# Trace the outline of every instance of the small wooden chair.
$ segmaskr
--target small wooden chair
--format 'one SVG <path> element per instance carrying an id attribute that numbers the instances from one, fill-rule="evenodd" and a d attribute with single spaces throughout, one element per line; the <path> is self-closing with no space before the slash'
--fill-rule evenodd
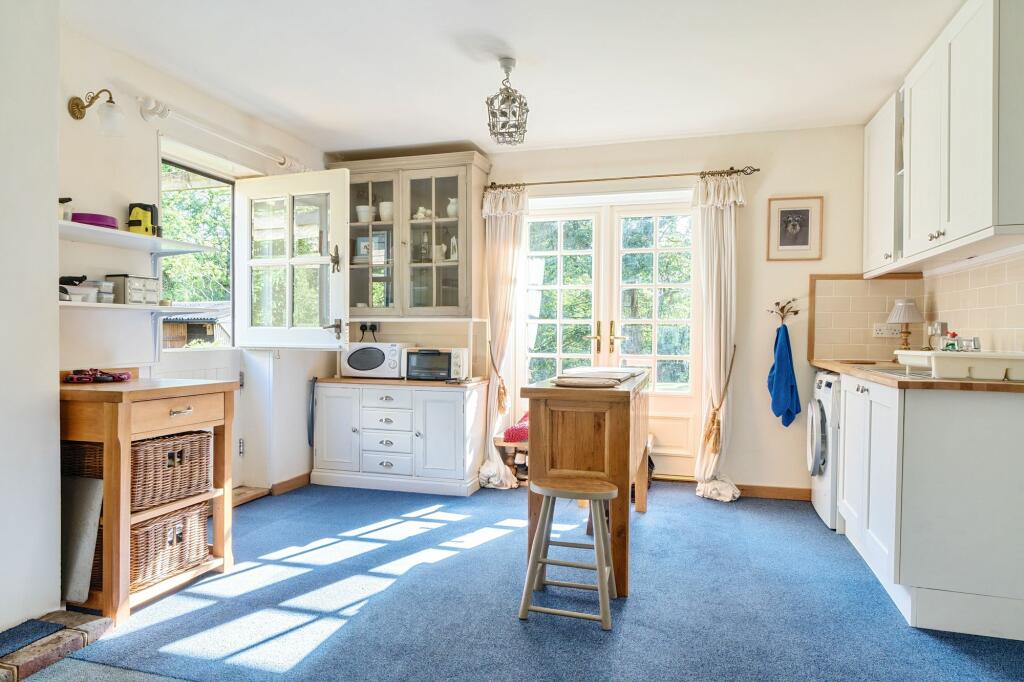
<path id="1" fill-rule="evenodd" d="M 531 491 L 543 496 L 539 519 L 532 545 L 518 618 L 526 620 L 529 611 L 599 621 L 604 630 L 611 630 L 610 598 L 617 598 L 612 561 L 610 531 L 606 516 L 608 501 L 618 496 L 617 486 L 609 482 L 590 478 L 550 478 L 530 481 Z M 586 500 L 590 502 L 590 515 L 594 530 L 594 544 L 555 541 L 550 539 L 555 499 Z M 532 605 L 532 592 L 542 590 L 546 585 L 598 591 L 600 614 L 594 614 Z M 547 565 L 568 567 L 596 571 L 597 577 L 596 584 L 551 580 L 546 577 Z M 595 564 L 591 564 L 548 558 L 549 546 L 554 546 L 595 550 Z"/>

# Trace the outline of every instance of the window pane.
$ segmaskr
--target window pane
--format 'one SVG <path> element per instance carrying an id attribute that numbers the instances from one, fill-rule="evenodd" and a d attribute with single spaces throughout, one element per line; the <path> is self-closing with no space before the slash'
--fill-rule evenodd
<path id="1" fill-rule="evenodd" d="M 372 269 L 370 289 L 371 299 L 370 305 L 375 308 L 384 308 L 393 307 L 395 302 L 394 295 L 394 286 L 393 271 L 391 267 L 385 266 L 381 267 L 373 267 Z"/>
<path id="2" fill-rule="evenodd" d="M 529 224 L 529 251 L 555 251 L 558 247 L 558 238 L 557 223 L 553 221 L 548 221 L 544 222 L 535 222 Z"/>
<path id="3" fill-rule="evenodd" d="M 591 220 L 572 220 L 563 222 L 563 250 L 590 250 L 593 246 L 593 225 Z"/>
<path id="4" fill-rule="evenodd" d="M 673 284 L 679 284 L 688 283 L 691 279 L 691 254 L 688 250 L 683 252 L 667 253 L 660 253 L 658 256 L 658 279 L 659 283 Z"/>
<path id="5" fill-rule="evenodd" d="M 433 267 L 427 267 L 415 267 L 411 269 L 411 279 L 410 284 L 411 298 L 410 305 L 413 307 L 433 307 Z"/>
<path id="6" fill-rule="evenodd" d="M 578 367 L 589 367 L 593 364 L 591 358 L 566 357 L 562 361 L 562 372 Z"/>
<path id="7" fill-rule="evenodd" d="M 330 265 L 295 266 L 293 270 L 293 312 L 292 325 L 298 327 L 317 327 L 328 324 L 329 288 L 328 281 Z"/>
<path id="8" fill-rule="evenodd" d="M 533 286 L 540 285 L 553 285 L 557 283 L 558 269 L 558 256 L 531 256 L 527 258 L 526 273 L 526 283 Z"/>
<path id="9" fill-rule="evenodd" d="M 317 255 L 322 256 L 328 255 L 328 229 L 329 211 L 328 204 L 329 200 L 327 194 L 317 194 L 313 195 L 299 195 L 293 198 L 293 256 Z"/>
<path id="10" fill-rule="evenodd" d="M 528 290 L 527 294 L 526 309 L 528 317 L 534 319 L 555 319 L 557 316 L 557 290 Z"/>
<path id="11" fill-rule="evenodd" d="M 622 219 L 622 248 L 651 248 L 654 244 L 654 220 L 650 217 L 635 217 Z"/>
<path id="12" fill-rule="evenodd" d="M 526 326 L 526 338 L 527 352 L 532 353 L 548 353 L 552 354 L 557 353 L 557 324 L 537 324 L 533 323 Z"/>
<path id="13" fill-rule="evenodd" d="M 276 198 L 252 200 L 251 229 L 252 238 L 251 243 L 252 259 L 286 257 L 287 203 L 285 198 Z"/>
<path id="14" fill-rule="evenodd" d="M 658 328 L 658 335 L 657 354 L 662 355 L 688 355 L 690 352 L 690 329 L 689 325 L 660 325 Z"/>
<path id="15" fill-rule="evenodd" d="M 622 326 L 621 334 L 627 338 L 621 340 L 620 351 L 622 354 L 633 355 L 643 355 L 652 353 L 652 347 L 653 325 L 649 324 L 627 324 Z"/>
<path id="16" fill-rule="evenodd" d="M 534 383 L 546 380 L 552 378 L 556 375 L 556 358 L 546 358 L 534 357 L 529 359 L 528 368 L 528 383 Z"/>
<path id="17" fill-rule="evenodd" d="M 571 255 L 562 257 L 563 271 L 563 284 L 590 284 L 592 281 L 592 256 L 588 255 Z"/>
<path id="18" fill-rule="evenodd" d="M 663 247 L 689 247 L 692 243 L 691 220 L 690 216 L 663 216 L 658 219 L 658 246 Z"/>
<path id="19" fill-rule="evenodd" d="M 370 242 L 371 259 L 373 264 L 378 265 L 390 264 L 393 258 L 394 244 L 394 233 L 391 226 L 372 226 Z"/>
<path id="20" fill-rule="evenodd" d="M 581 319 L 593 318 L 592 292 L 588 289 L 567 289 L 563 291 L 562 318 Z"/>
<path id="21" fill-rule="evenodd" d="M 691 310 L 690 301 L 690 292 L 688 288 L 668 289 L 663 288 L 658 290 L 658 315 L 659 319 L 689 319 Z"/>
<path id="22" fill-rule="evenodd" d="M 252 270 L 251 281 L 251 327 L 285 327 L 286 289 L 286 270 L 283 266 L 278 268 L 256 268 Z"/>
<path id="23" fill-rule="evenodd" d="M 653 317 L 653 291 L 649 289 L 625 288 L 621 290 L 621 298 L 620 317 L 627 319 L 649 319 Z"/>
<path id="24" fill-rule="evenodd" d="M 588 324 L 564 324 L 562 327 L 562 335 L 561 352 L 566 353 L 591 353 L 592 349 L 592 340 L 586 337 L 592 335 L 592 327 Z"/>
<path id="25" fill-rule="evenodd" d="M 627 253 L 622 255 L 621 260 L 621 283 L 652 283 L 654 275 L 653 258 L 653 253 Z"/>
<path id="26" fill-rule="evenodd" d="M 689 389 L 690 377 L 689 362 L 685 360 L 657 360 L 656 377 L 656 390 L 684 391 Z"/>

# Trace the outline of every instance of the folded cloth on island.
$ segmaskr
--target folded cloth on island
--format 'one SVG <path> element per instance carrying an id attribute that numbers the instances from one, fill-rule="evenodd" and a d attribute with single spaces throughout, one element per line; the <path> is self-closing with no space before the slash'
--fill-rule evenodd
<path id="1" fill-rule="evenodd" d="M 618 379 L 622 381 L 642 374 L 645 370 L 641 368 L 617 367 L 576 367 L 564 371 L 558 378 L 580 377 L 597 378 Z"/>
<path id="2" fill-rule="evenodd" d="M 608 378 L 584 376 L 563 376 L 555 377 L 553 383 L 557 386 L 563 387 L 602 388 L 609 388 L 618 386 L 625 380 L 617 378 Z"/>

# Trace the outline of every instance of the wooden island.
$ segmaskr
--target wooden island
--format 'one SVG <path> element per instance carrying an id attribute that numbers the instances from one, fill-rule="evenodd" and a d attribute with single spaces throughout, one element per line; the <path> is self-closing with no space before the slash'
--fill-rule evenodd
<path id="1" fill-rule="evenodd" d="M 570 388 L 557 386 L 550 380 L 526 386 L 521 391 L 521 396 L 529 400 L 530 422 L 529 446 L 531 478 L 585 477 L 608 481 L 616 485 L 620 493 L 610 504 L 612 551 L 616 588 L 620 597 L 628 596 L 629 580 L 629 550 L 630 486 L 635 483 L 637 512 L 646 511 L 648 456 L 647 448 L 649 400 L 651 384 L 649 371 L 611 388 Z M 531 492 L 529 496 L 529 519 L 528 548 L 532 540 L 539 518 L 541 497 Z"/>

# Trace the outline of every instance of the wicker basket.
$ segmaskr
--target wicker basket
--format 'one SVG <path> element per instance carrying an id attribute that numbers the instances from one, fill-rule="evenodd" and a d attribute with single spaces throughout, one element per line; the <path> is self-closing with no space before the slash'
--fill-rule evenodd
<path id="1" fill-rule="evenodd" d="M 196 431 L 132 442 L 131 452 L 131 511 L 138 512 L 185 497 L 205 492 L 211 488 L 211 434 L 206 431 Z M 94 478 L 103 478 L 102 444 L 62 440 L 61 475 Z"/>
<path id="2" fill-rule="evenodd" d="M 209 506 L 206 501 L 155 518 L 132 526 L 130 534 L 130 566 L 129 589 L 134 592 L 200 564 L 207 560 L 209 556 L 207 525 Z M 91 579 L 91 590 L 102 590 L 102 546 L 103 530 L 101 526 L 98 534 Z"/>

